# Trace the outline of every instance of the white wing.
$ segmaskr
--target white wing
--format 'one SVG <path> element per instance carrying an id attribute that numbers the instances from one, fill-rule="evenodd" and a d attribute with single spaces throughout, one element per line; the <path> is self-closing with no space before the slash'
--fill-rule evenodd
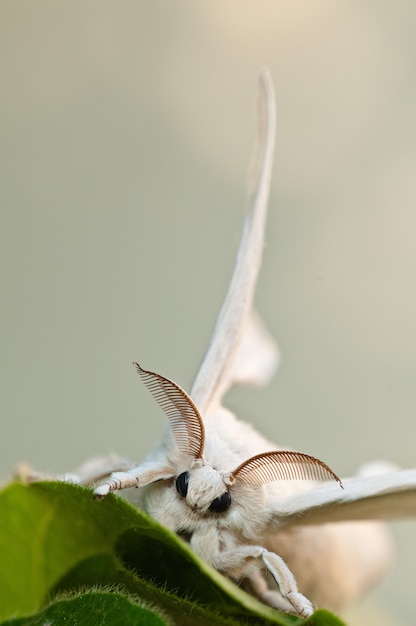
<path id="1" fill-rule="evenodd" d="M 277 346 L 252 308 L 253 295 L 261 263 L 274 148 L 275 126 L 275 106 L 273 86 L 269 73 L 264 70 L 260 77 L 258 105 L 258 138 L 251 169 L 249 204 L 234 270 L 223 306 L 220 312 L 208 350 L 197 375 L 190 395 L 204 419 L 219 406 L 224 395 L 233 385 L 240 384 L 260 385 L 266 383 L 274 371 L 278 360 Z M 270 527 L 281 528 L 296 525 L 309 525 L 337 521 L 379 519 L 391 519 L 416 515 L 416 469 L 369 476 L 359 476 L 343 481 L 343 490 L 336 484 L 326 484 L 291 497 L 270 501 Z"/>
<path id="2" fill-rule="evenodd" d="M 321 523 L 360 520 L 383 519 L 388 520 L 416 516 L 416 469 L 410 469 L 370 476 L 359 476 L 342 480 L 344 489 L 340 489 L 338 484 L 327 483 L 297 495 L 281 499 L 270 503 L 271 512 L 270 521 L 271 526 L 280 528 L 298 525 L 313 525 Z"/>
<path id="3" fill-rule="evenodd" d="M 277 361 L 277 351 L 274 342 L 257 320 L 251 316 L 251 308 L 255 286 L 261 263 L 274 148 L 275 128 L 275 107 L 273 86 L 269 73 L 264 70 L 260 76 L 258 107 L 258 138 L 251 169 L 249 196 L 249 209 L 245 221 L 234 271 L 227 294 L 216 324 L 209 348 L 197 375 L 190 395 L 204 416 L 216 405 L 231 386 L 238 383 L 261 384 L 267 380 L 274 369 Z M 242 337 L 245 341 L 241 344 L 242 358 L 235 358 Z M 259 358 L 250 360 L 258 347 Z M 243 357 L 250 352 L 250 359 Z"/>
<path id="4" fill-rule="evenodd" d="M 268 383 L 275 371 L 280 359 L 280 355 L 278 347 L 262 320 L 255 310 L 251 310 L 250 314 L 245 322 L 244 331 L 237 346 L 232 366 L 228 376 L 227 387 L 224 392 L 229 388 L 236 385 L 247 385 L 262 386 Z"/>

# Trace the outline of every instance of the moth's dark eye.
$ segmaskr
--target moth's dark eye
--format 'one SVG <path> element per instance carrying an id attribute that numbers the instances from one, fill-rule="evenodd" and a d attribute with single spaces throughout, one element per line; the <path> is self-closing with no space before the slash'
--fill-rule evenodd
<path id="1" fill-rule="evenodd" d="M 175 483 L 177 492 L 183 497 L 185 498 L 187 494 L 188 490 L 189 476 L 189 472 L 182 472 L 177 478 Z"/>
<path id="2" fill-rule="evenodd" d="M 219 497 L 215 498 L 209 507 L 209 510 L 213 512 L 219 513 L 223 512 L 228 509 L 231 503 L 231 496 L 229 492 L 225 492 Z"/>

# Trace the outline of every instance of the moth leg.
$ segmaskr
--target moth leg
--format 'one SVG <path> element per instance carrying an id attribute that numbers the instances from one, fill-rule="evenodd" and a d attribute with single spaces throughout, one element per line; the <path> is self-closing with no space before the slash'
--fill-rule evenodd
<path id="1" fill-rule="evenodd" d="M 112 472 L 108 479 L 94 490 L 94 496 L 99 499 L 103 498 L 111 492 L 139 486 L 139 477 L 131 472 Z"/>
<path id="2" fill-rule="evenodd" d="M 296 613 L 303 617 L 307 617 L 313 613 L 313 607 L 311 602 L 298 591 L 297 585 L 294 577 L 290 570 L 282 558 L 260 546 L 247 545 L 236 547 L 232 552 L 228 551 L 221 554 L 221 560 L 225 571 L 236 568 L 244 562 L 251 558 L 257 559 L 261 558 L 264 564 L 275 580 L 278 586 L 282 597 L 288 601 Z M 263 595 L 264 600 L 268 603 L 273 599 L 271 595 L 264 590 Z M 274 602 L 276 602 L 276 596 L 274 596 Z"/>
<path id="3" fill-rule="evenodd" d="M 171 467 L 163 466 L 153 463 L 149 463 L 134 467 L 127 471 L 118 471 L 111 473 L 108 479 L 94 490 L 94 496 L 99 499 L 103 498 L 111 492 L 133 487 L 137 488 L 159 480 L 168 479 L 174 476 L 175 472 Z"/>
<path id="4" fill-rule="evenodd" d="M 60 482 L 90 486 L 116 471 L 125 471 L 135 466 L 130 462 L 115 455 L 111 455 L 103 457 L 96 457 L 87 461 L 72 472 L 61 474 L 50 473 L 36 470 L 28 464 L 22 463 L 14 471 L 13 477 L 27 484 L 34 482 L 41 481 Z"/>
<path id="5" fill-rule="evenodd" d="M 80 484 L 87 486 L 91 486 L 107 477 L 117 471 L 127 471 L 135 466 L 134 463 L 116 455 L 109 455 L 102 457 L 95 457 L 85 462 L 75 470 L 75 475 L 79 477 Z"/>
<path id="6" fill-rule="evenodd" d="M 283 606 L 281 602 L 276 608 L 281 608 L 305 617 L 311 615 L 313 611 L 312 603 L 304 596 L 298 590 L 295 578 L 282 558 L 260 546 L 254 545 L 236 545 L 230 536 L 222 534 L 221 538 L 216 528 L 208 532 L 200 533 L 194 532 L 191 541 L 191 545 L 197 554 L 208 561 L 213 566 L 226 574 L 231 578 L 236 580 L 248 578 L 256 585 L 265 602 L 277 606 L 277 594 L 272 596 L 264 587 L 259 587 L 259 579 L 253 578 L 253 571 L 250 567 L 250 561 L 261 559 L 268 570 L 274 578 L 279 588 L 280 594 L 290 605 Z M 220 549 L 221 544 L 226 548 Z"/>
<path id="7" fill-rule="evenodd" d="M 22 463 L 17 466 L 13 472 L 13 478 L 27 484 L 40 481 L 57 482 L 62 482 L 74 484 L 80 484 L 80 477 L 75 473 L 55 474 L 36 470 L 26 463 Z"/>
<path id="8" fill-rule="evenodd" d="M 257 597 L 264 603 L 278 610 L 285 612 L 292 613 L 294 612 L 294 608 L 289 601 L 284 598 L 278 590 L 273 590 L 269 588 L 264 577 L 260 571 L 256 569 L 249 574 L 247 578 L 247 584 L 243 585 L 248 587 L 250 592 Z"/>
<path id="9" fill-rule="evenodd" d="M 288 600 L 298 614 L 306 618 L 313 613 L 313 605 L 304 595 L 299 592 L 297 586 L 294 576 L 282 558 L 276 554 L 263 549 L 261 556 L 264 563 L 276 581 L 282 596 Z"/>

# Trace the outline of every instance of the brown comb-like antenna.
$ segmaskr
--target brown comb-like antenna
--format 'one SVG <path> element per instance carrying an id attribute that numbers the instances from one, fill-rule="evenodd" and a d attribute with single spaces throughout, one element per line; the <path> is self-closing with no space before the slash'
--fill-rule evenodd
<path id="1" fill-rule="evenodd" d="M 341 480 L 324 462 L 312 456 L 303 453 L 291 451 L 273 451 L 256 455 L 250 458 L 238 466 L 231 475 L 231 482 L 239 481 L 242 484 L 250 486 L 256 486 L 279 480 L 310 480 L 321 481 L 336 480 L 342 488 Z"/>
<path id="2" fill-rule="evenodd" d="M 200 414 L 195 404 L 186 392 L 178 385 L 172 381 L 156 373 L 142 369 L 138 362 L 134 364 L 142 380 L 159 405 L 162 409 L 169 421 L 178 447 L 180 451 L 192 456 L 197 459 L 202 457 L 205 439 L 205 434 L 203 422 Z"/>

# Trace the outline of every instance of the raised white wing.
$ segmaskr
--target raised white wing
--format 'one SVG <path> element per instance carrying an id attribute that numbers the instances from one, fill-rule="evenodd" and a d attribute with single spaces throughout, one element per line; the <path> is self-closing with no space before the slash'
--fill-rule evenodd
<path id="1" fill-rule="evenodd" d="M 244 323 L 244 330 L 236 347 L 234 358 L 227 379 L 227 385 L 223 393 L 228 389 L 234 386 L 239 385 L 262 386 L 267 384 L 275 372 L 280 360 L 280 354 L 277 344 L 273 338 L 260 317 L 255 310 L 251 310 L 250 313 Z"/>
<path id="2" fill-rule="evenodd" d="M 277 353 L 274 342 L 261 325 L 251 314 L 252 301 L 256 282 L 261 263 L 274 148 L 275 128 L 275 107 L 273 85 L 269 74 L 266 70 L 261 73 L 258 102 L 258 137 L 251 168 L 249 184 L 249 207 L 244 225 L 235 267 L 224 303 L 219 315 L 209 347 L 195 380 L 190 395 L 205 419 L 210 410 L 220 403 L 222 397 L 231 386 L 239 383 L 260 384 L 266 381 L 273 370 L 277 361 Z M 236 358 L 240 347 L 242 358 Z M 251 357 L 244 358 L 248 351 Z M 253 359 L 257 351 L 258 357 Z"/>
<path id="3" fill-rule="evenodd" d="M 359 476 L 342 480 L 344 489 L 340 489 L 337 484 L 328 483 L 297 495 L 270 502 L 271 515 L 269 524 L 275 528 L 284 528 L 297 525 L 313 525 L 330 522 L 379 519 L 390 520 L 408 517 L 416 516 L 416 469 L 409 469 L 369 476 Z"/>

